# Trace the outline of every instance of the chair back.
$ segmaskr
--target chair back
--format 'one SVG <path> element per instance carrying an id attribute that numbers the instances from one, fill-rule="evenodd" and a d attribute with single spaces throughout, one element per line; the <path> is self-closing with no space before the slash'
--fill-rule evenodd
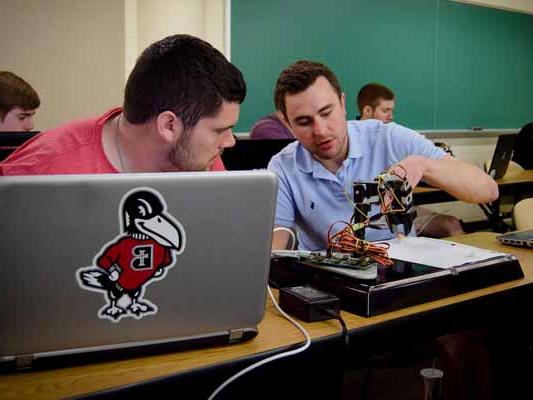
<path id="1" fill-rule="evenodd" d="M 528 198 L 520 201 L 516 203 L 513 209 L 513 217 L 515 224 L 517 230 L 533 229 L 533 198 Z"/>

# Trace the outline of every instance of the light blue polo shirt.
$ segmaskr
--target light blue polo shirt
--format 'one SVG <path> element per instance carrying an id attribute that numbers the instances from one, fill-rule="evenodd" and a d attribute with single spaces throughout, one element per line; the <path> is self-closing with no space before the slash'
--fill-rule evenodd
<path id="1" fill-rule="evenodd" d="M 275 225 L 296 228 L 300 249 L 309 250 L 324 250 L 327 246 L 327 233 L 333 222 L 340 221 L 349 222 L 354 210 L 351 186 L 353 182 L 374 182 L 375 177 L 392 165 L 397 163 L 409 155 L 419 155 L 434 159 L 441 159 L 447 154 L 417 132 L 394 123 L 385 124 L 377 120 L 365 120 L 361 121 L 348 121 L 349 149 L 347 158 L 335 175 L 329 171 L 296 141 L 290 144 L 272 158 L 267 168 L 278 175 L 278 192 Z M 387 229 L 366 229 L 365 239 L 371 241 L 390 239 L 394 235 Z M 331 232 L 337 232 L 347 225 L 336 224 Z M 380 211 L 376 204 L 370 211 L 370 216 Z"/>

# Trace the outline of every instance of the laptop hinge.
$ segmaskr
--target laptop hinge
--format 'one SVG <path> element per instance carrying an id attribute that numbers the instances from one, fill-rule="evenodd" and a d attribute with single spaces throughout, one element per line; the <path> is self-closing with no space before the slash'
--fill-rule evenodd
<path id="1" fill-rule="evenodd" d="M 244 331 L 243 329 L 235 329 L 229 331 L 229 343 L 239 342 L 241 341 L 243 337 Z"/>
<path id="2" fill-rule="evenodd" d="M 32 354 L 22 354 L 24 355 L 19 355 L 15 357 L 15 368 L 18 369 L 24 369 L 31 368 L 34 360 L 34 355 Z"/>

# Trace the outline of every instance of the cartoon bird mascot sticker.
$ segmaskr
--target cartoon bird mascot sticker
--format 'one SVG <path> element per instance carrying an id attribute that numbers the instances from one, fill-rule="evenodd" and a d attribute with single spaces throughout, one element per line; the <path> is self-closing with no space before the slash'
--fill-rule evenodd
<path id="1" fill-rule="evenodd" d="M 121 221 L 122 233 L 106 244 L 94 258 L 93 266 L 79 268 L 76 272 L 76 277 L 81 288 L 86 290 L 104 293 L 106 304 L 98 311 L 98 317 L 117 322 L 126 317 L 142 318 L 147 315 L 156 314 L 158 310 L 157 306 L 145 298 L 146 287 L 152 282 L 163 279 L 175 262 L 174 256 L 183 252 L 185 245 L 185 232 L 181 224 L 166 212 L 166 203 L 158 192 L 149 188 L 136 188 L 125 195 L 121 202 Z"/>

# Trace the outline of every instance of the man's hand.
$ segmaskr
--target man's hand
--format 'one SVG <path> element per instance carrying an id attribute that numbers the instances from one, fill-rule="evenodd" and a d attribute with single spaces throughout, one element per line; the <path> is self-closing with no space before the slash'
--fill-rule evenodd
<path id="1" fill-rule="evenodd" d="M 389 173 L 394 173 L 400 177 L 407 179 L 412 188 L 416 187 L 423 177 L 425 171 L 427 158 L 420 156 L 415 155 L 411 155 L 401 160 L 398 164 L 394 165 L 389 169 Z"/>

